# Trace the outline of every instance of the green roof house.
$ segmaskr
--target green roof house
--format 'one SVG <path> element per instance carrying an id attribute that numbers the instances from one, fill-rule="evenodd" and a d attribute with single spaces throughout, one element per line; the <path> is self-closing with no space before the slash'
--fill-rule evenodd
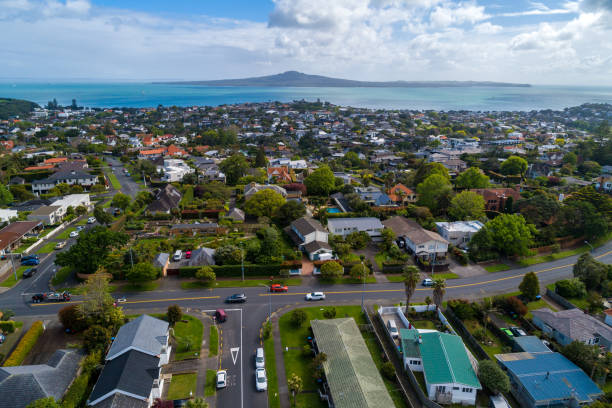
<path id="1" fill-rule="evenodd" d="M 427 394 L 430 399 L 440 403 L 475 404 L 477 391 L 482 389 L 465 347 L 460 337 L 455 335 L 433 331 L 419 331 L 415 329 L 400 329 L 402 352 L 406 368 L 415 371 L 424 373 Z"/>

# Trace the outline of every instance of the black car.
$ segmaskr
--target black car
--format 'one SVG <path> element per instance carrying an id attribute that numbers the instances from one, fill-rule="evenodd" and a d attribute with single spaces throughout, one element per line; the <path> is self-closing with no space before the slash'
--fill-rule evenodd
<path id="1" fill-rule="evenodd" d="M 27 268 L 23 273 L 23 278 L 28 278 L 32 276 L 37 272 L 37 268 Z"/>
<path id="2" fill-rule="evenodd" d="M 243 303 L 247 301 L 247 298 L 245 294 L 243 293 L 241 294 L 234 294 L 226 298 L 226 303 Z"/>
<path id="3" fill-rule="evenodd" d="M 39 293 L 32 296 L 32 302 L 34 303 L 38 303 L 43 302 L 45 298 L 44 294 L 40 293 Z"/>

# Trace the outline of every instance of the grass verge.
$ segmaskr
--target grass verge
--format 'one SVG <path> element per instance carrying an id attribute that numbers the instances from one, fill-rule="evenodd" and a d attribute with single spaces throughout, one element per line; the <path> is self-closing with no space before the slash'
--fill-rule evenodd
<path id="1" fill-rule="evenodd" d="M 271 281 L 268 279 L 245 279 L 245 281 L 237 280 L 220 280 L 210 283 L 197 281 L 181 282 L 181 288 L 186 290 L 191 289 L 221 288 L 238 287 L 255 287 L 261 284 L 269 286 Z M 277 283 L 288 286 L 299 286 L 302 282 L 302 278 L 290 278 L 282 280 L 274 280 L 273 283 Z"/>
<path id="2" fill-rule="evenodd" d="M 528 266 L 540 263 L 548 262 L 564 258 L 575 255 L 579 255 L 590 251 L 592 247 L 586 244 L 580 247 L 552 254 L 530 257 L 522 259 L 517 262 L 522 266 Z M 612 232 L 610 232 L 604 236 L 599 238 L 591 243 L 593 247 L 597 247 L 602 245 L 612 239 Z"/>
<path id="3" fill-rule="evenodd" d="M 129 283 L 125 285 L 118 287 L 118 292 L 138 292 L 151 291 L 155 290 L 159 286 L 159 282 L 155 281 L 149 281 L 151 282 L 135 283 Z"/>
<path id="4" fill-rule="evenodd" d="M 53 237 L 54 239 L 65 240 L 70 238 L 69 234 L 77 229 L 75 227 L 71 227 L 71 228 L 66 229 L 60 233 Z"/>
<path id="5" fill-rule="evenodd" d="M 274 348 L 274 340 L 271 335 L 269 338 L 264 340 L 264 349 L 266 365 L 266 369 L 268 384 L 268 404 L 270 408 L 280 408 L 280 402 L 278 390 L 278 378 L 276 368 L 276 356 Z"/>
<path id="6" fill-rule="evenodd" d="M 185 399 L 190 397 L 190 391 L 194 396 L 196 392 L 197 374 L 193 373 L 194 374 L 182 374 L 172 375 L 172 376 L 168 391 L 167 400 Z"/>
<path id="7" fill-rule="evenodd" d="M 42 254 L 53 252 L 55 248 L 56 242 L 49 242 L 43 246 L 37 251 L 35 252 Z"/>
<path id="8" fill-rule="evenodd" d="M 198 319 L 188 315 L 184 315 L 181 321 L 177 322 L 174 328 L 174 335 L 176 343 L 175 361 L 179 361 L 194 358 L 199 358 L 203 335 L 203 323 Z"/>
<path id="9" fill-rule="evenodd" d="M 432 276 L 433 279 L 443 279 L 447 280 L 458 279 L 459 277 L 460 276 L 455 273 L 450 272 L 446 273 L 434 273 Z"/>
<path id="10" fill-rule="evenodd" d="M 347 276 L 348 277 L 343 277 L 332 279 L 326 279 L 320 278 L 320 283 L 324 285 L 345 284 L 363 284 L 363 279 L 358 279 Z M 373 283 L 377 283 L 376 279 L 372 276 L 368 276 L 366 279 L 366 284 Z"/>
<path id="11" fill-rule="evenodd" d="M 64 267 L 60 268 L 50 282 L 54 285 L 59 285 L 65 282 L 70 276 L 72 272 L 71 268 L 69 267 Z"/>
<path id="12" fill-rule="evenodd" d="M 496 264 L 485 266 L 484 268 L 487 272 L 491 273 L 503 271 L 508 270 L 511 268 L 510 266 L 506 264 L 500 263 L 501 264 Z"/>
<path id="13" fill-rule="evenodd" d="M 18 281 L 22 279 L 23 272 L 27 269 L 30 268 L 35 267 L 37 266 L 19 266 L 18 268 L 16 264 L 15 266 L 16 268 L 17 280 L 15 280 L 15 274 L 11 271 L 10 275 L 1 283 L 0 282 L 0 286 L 5 287 L 11 287 L 15 285 Z"/>
<path id="14" fill-rule="evenodd" d="M 206 372 L 206 380 L 204 393 L 205 397 L 209 397 L 215 395 L 216 391 L 216 372 L 217 371 L 208 369 Z"/>
<path id="15" fill-rule="evenodd" d="M 112 186 L 115 190 L 119 190 L 121 189 L 121 185 L 115 174 L 112 171 L 107 173 L 107 176 Z"/>
<path id="16" fill-rule="evenodd" d="M 219 342 L 219 334 L 218 329 L 216 325 L 211 325 L 210 327 L 209 342 L 209 356 L 217 356 L 218 352 Z"/>

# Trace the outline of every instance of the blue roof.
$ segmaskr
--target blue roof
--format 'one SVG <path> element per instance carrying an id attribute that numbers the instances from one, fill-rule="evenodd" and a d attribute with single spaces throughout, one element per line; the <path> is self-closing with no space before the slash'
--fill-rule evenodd
<path id="1" fill-rule="evenodd" d="M 537 336 L 519 336 L 514 338 L 514 342 L 515 341 L 522 351 L 532 353 L 547 352 L 552 351 L 547 347 L 543 343 Z"/>
<path id="2" fill-rule="evenodd" d="M 517 353 L 498 355 L 498 360 L 514 374 L 522 384 L 525 389 L 537 403 L 562 400 L 571 398 L 573 392 L 580 403 L 590 402 L 595 397 L 603 394 L 594 382 L 578 367 L 559 353 Z"/>

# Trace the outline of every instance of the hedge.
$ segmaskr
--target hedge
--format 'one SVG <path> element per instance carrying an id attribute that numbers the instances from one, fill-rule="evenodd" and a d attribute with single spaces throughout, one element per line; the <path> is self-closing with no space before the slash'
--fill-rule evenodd
<path id="1" fill-rule="evenodd" d="M 387 261 L 382 262 L 382 273 L 397 273 L 402 272 L 405 265 L 406 265 L 406 261 L 396 260 L 391 260 Z"/>
<path id="2" fill-rule="evenodd" d="M 0 331 L 2 331 L 4 333 L 13 333 L 15 330 L 15 321 L 10 320 L 8 321 L 0 321 Z"/>
<path id="3" fill-rule="evenodd" d="M 244 265 L 244 275 L 252 277 L 273 276 L 279 275 L 281 271 L 291 269 L 291 265 L 273 264 L 266 265 Z M 242 277 L 242 272 L 241 265 L 214 265 L 211 266 L 217 277 Z M 198 270 L 202 267 L 181 267 L 179 270 L 179 277 L 194 277 L 197 270 Z"/>
<path id="4" fill-rule="evenodd" d="M 76 408 L 85 405 L 86 400 L 88 396 L 88 388 L 91 377 L 91 373 L 84 371 L 75 379 L 66 393 L 62 401 L 62 408 Z"/>
<path id="5" fill-rule="evenodd" d="M 5 362 L 3 366 L 20 366 L 28 354 L 34 346 L 44 330 L 42 321 L 35 321 L 19 342 L 17 346 Z"/>

